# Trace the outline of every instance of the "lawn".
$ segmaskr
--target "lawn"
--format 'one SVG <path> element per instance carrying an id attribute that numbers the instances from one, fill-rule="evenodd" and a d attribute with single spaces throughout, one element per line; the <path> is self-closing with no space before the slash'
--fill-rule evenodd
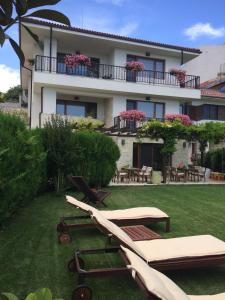
<path id="1" fill-rule="evenodd" d="M 20 210 L 18 214 L 0 234 L 0 292 L 7 291 L 15 293 L 22 299 L 30 292 L 40 287 L 48 287 L 52 290 L 54 297 L 61 297 L 67 300 L 71 299 L 71 293 L 76 285 L 76 275 L 68 272 L 67 264 L 75 249 L 84 248 L 101 247 L 105 245 L 105 237 L 96 229 L 87 229 L 72 232 L 73 240 L 70 245 L 63 246 L 58 244 L 56 230 L 56 225 L 62 215 L 74 215 L 80 212 L 66 204 L 64 196 L 58 196 L 54 194 L 46 194 L 33 200 L 29 206 Z M 201 234 L 211 234 L 225 241 L 225 186 L 163 186 L 159 187 L 119 187 L 110 188 L 112 195 L 107 201 L 108 209 L 124 208 L 140 206 L 155 206 L 167 212 L 171 217 L 172 232 L 168 234 L 163 232 L 163 225 L 154 225 L 153 229 L 160 233 L 165 237 L 174 237 Z M 209 294 L 225 292 L 225 266 L 211 268 L 167 273 L 169 276 L 189 294 Z M 127 277 L 105 278 L 88 279 L 88 283 L 93 289 L 94 295 L 93 299 L 112 300 L 126 299 L 133 300 L 146 299 L 131 278 Z M 87 266 L 107 267 L 120 265 L 119 257 L 115 254 L 104 254 L 87 257 Z"/>

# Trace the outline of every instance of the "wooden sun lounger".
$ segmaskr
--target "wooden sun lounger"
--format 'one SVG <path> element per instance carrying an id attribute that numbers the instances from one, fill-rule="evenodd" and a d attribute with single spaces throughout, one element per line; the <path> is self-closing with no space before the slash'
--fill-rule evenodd
<path id="1" fill-rule="evenodd" d="M 160 271 L 183 269 L 195 268 L 213 266 L 225 263 L 225 241 L 224 243 L 224 253 L 220 254 L 188 256 L 169 259 L 157 260 L 149 262 L 150 266 Z M 111 239 L 115 239 L 119 244 L 124 246 L 134 252 L 141 257 L 140 253 L 138 253 L 134 250 L 132 246 L 136 244 L 132 240 L 132 245 L 126 242 L 127 240 L 120 238 L 117 234 L 116 236 L 111 228 L 116 227 L 120 230 L 122 230 L 114 224 L 107 220 L 106 221 L 110 225 L 110 229 L 103 226 L 97 219 L 95 216 L 93 216 L 93 220 L 96 224 L 100 230 L 102 232 L 107 235 L 107 237 Z M 122 231 L 122 235 L 127 234 Z M 130 240 L 129 236 L 127 235 L 128 239 Z M 153 241 L 146 241 L 147 243 Z M 145 260 L 144 256 L 141 258 Z"/>
<path id="2" fill-rule="evenodd" d="M 101 190 L 91 189 L 86 182 L 83 176 L 76 176 L 68 175 L 67 178 L 76 189 L 84 194 L 84 196 L 82 200 L 80 201 L 83 201 L 95 206 L 101 205 L 107 206 L 104 202 L 107 197 L 112 193 L 110 192 L 109 192 Z"/>
<path id="3" fill-rule="evenodd" d="M 132 261 L 131 257 L 129 253 L 129 249 L 122 247 L 118 246 L 116 247 L 99 249 L 79 250 L 74 253 L 74 258 L 68 263 L 68 267 L 69 271 L 78 274 L 78 286 L 74 290 L 72 294 L 72 300 L 80 300 L 78 299 L 91 300 L 92 298 L 92 290 L 85 282 L 86 278 L 98 277 L 113 276 L 128 276 L 132 274 L 133 268 L 127 267 L 132 265 Z M 107 268 L 103 268 L 85 269 L 85 262 L 83 258 L 86 255 L 97 254 L 101 254 L 114 253 L 118 252 L 122 258 L 126 266 L 119 267 Z M 152 300 L 161 300 L 162 298 L 157 297 L 154 289 L 150 290 L 146 285 L 140 274 L 142 268 L 136 269 L 135 276 L 133 277 L 139 287 L 143 292 L 147 299 Z M 143 264 L 145 268 L 149 267 L 151 272 L 156 272 L 151 267 L 138 256 L 130 251 L 132 255 L 134 255 L 136 263 L 138 262 L 138 266 Z M 165 285 L 161 294 L 165 292 L 164 288 L 171 292 L 170 286 L 171 282 L 168 278 L 164 276 L 165 280 L 167 281 L 167 285 Z M 176 295 L 175 299 L 179 299 L 179 289 L 183 293 L 177 286 L 178 291 L 175 291 L 176 287 L 172 282 L 173 288 L 172 286 L 173 291 Z M 217 296 L 216 294 L 214 299 L 224 299 L 225 294 L 220 294 L 220 298 L 216 298 Z M 161 280 L 162 274 L 156 279 Z M 193 298 L 190 296 L 190 300 Z M 149 277 L 145 278 L 148 280 Z M 213 296 L 211 296 L 213 300 Z"/>
<path id="4" fill-rule="evenodd" d="M 59 234 L 58 237 L 60 243 L 65 244 L 70 243 L 72 239 L 69 231 L 73 229 L 89 228 L 97 226 L 94 222 L 87 223 L 89 222 L 83 223 L 67 223 L 70 221 L 78 221 L 88 219 L 90 219 L 90 214 L 92 214 L 95 208 L 85 203 L 85 204 L 71 196 L 66 196 L 67 202 L 74 207 L 79 208 L 83 212 L 88 215 L 77 216 L 71 217 L 61 217 L 59 222 L 57 226 L 57 230 Z M 168 232 L 170 231 L 170 217 L 166 215 L 166 214 L 162 212 L 166 216 L 160 217 L 151 217 L 153 216 L 138 218 L 128 218 L 116 219 L 115 217 L 108 219 L 119 226 L 140 225 L 148 225 L 154 223 L 165 222 L 165 231 Z M 129 210 L 130 209 L 125 209 L 124 214 Z M 148 209 L 150 208 L 145 208 Z"/>

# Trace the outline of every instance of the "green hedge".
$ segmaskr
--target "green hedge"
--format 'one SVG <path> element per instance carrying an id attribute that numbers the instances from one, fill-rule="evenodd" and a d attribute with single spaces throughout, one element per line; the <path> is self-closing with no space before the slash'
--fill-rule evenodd
<path id="1" fill-rule="evenodd" d="M 112 139 L 104 134 L 98 132 L 88 131 L 80 131 L 73 134 L 72 139 L 72 145 L 74 162 L 71 166 L 71 173 L 75 175 L 81 175 L 85 177 L 88 181 L 91 186 L 106 186 L 110 181 L 115 173 L 116 169 L 116 162 L 120 156 L 119 148 Z"/>
<path id="2" fill-rule="evenodd" d="M 40 187 L 40 186 L 44 179 L 45 169 L 45 153 L 40 139 L 31 131 L 27 130 L 25 123 L 18 117 L 0 112 L 0 196 L 0 224 L 18 210 L 18 208 L 24 205 L 31 200 L 36 194 Z"/>
<path id="3" fill-rule="evenodd" d="M 91 130 L 84 129 L 73 131 L 69 122 L 58 117 L 51 119 L 45 126 L 42 132 L 44 146 L 47 153 L 47 169 L 48 177 L 53 179 L 57 191 L 65 187 L 66 183 L 65 179 L 67 174 L 79 175 L 84 176 L 91 186 L 105 186 L 109 183 L 115 172 L 116 168 L 116 162 L 119 158 L 120 154 L 118 147 L 112 139 L 104 134 Z"/>
<path id="4" fill-rule="evenodd" d="M 211 169 L 212 171 L 225 173 L 225 148 L 221 148 L 221 149 L 212 150 L 206 153 L 205 158 L 204 166 Z"/>

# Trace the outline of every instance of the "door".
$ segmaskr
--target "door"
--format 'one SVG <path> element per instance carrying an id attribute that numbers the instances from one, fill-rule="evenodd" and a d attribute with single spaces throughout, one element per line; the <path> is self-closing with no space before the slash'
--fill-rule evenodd
<path id="1" fill-rule="evenodd" d="M 143 144 L 138 143 L 134 143 L 133 146 L 133 166 L 135 167 L 142 168 L 143 165 L 153 167 L 154 170 L 161 170 L 162 168 L 162 160 L 163 162 L 161 151 L 163 145 L 162 144 L 152 143 L 141 143 Z"/>

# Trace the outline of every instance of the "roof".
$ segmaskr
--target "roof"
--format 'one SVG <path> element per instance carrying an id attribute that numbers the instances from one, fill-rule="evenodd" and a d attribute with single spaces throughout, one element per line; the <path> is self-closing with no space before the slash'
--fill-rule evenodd
<path id="1" fill-rule="evenodd" d="M 191 48 L 174 45 L 156 42 L 151 41 L 137 38 L 133 38 L 125 36 L 122 36 L 114 34 L 95 31 L 87 29 L 80 28 L 68 26 L 50 22 L 44 21 L 38 19 L 28 18 L 22 18 L 23 23 L 24 22 L 29 23 L 56 28 L 64 30 L 72 31 L 91 35 L 98 36 L 119 40 L 138 43 L 148 45 L 155 46 L 183 51 L 189 52 L 192 53 L 201 54 L 201 53 L 200 49 L 195 48 Z"/>
<path id="2" fill-rule="evenodd" d="M 225 93 L 222 93 L 213 89 L 201 89 L 201 96 L 206 97 L 210 97 L 221 98 L 225 98 Z"/>
<path id="3" fill-rule="evenodd" d="M 218 85 L 225 82 L 225 77 L 216 77 L 218 78 L 211 79 L 200 84 L 200 88 L 210 88 Z"/>

